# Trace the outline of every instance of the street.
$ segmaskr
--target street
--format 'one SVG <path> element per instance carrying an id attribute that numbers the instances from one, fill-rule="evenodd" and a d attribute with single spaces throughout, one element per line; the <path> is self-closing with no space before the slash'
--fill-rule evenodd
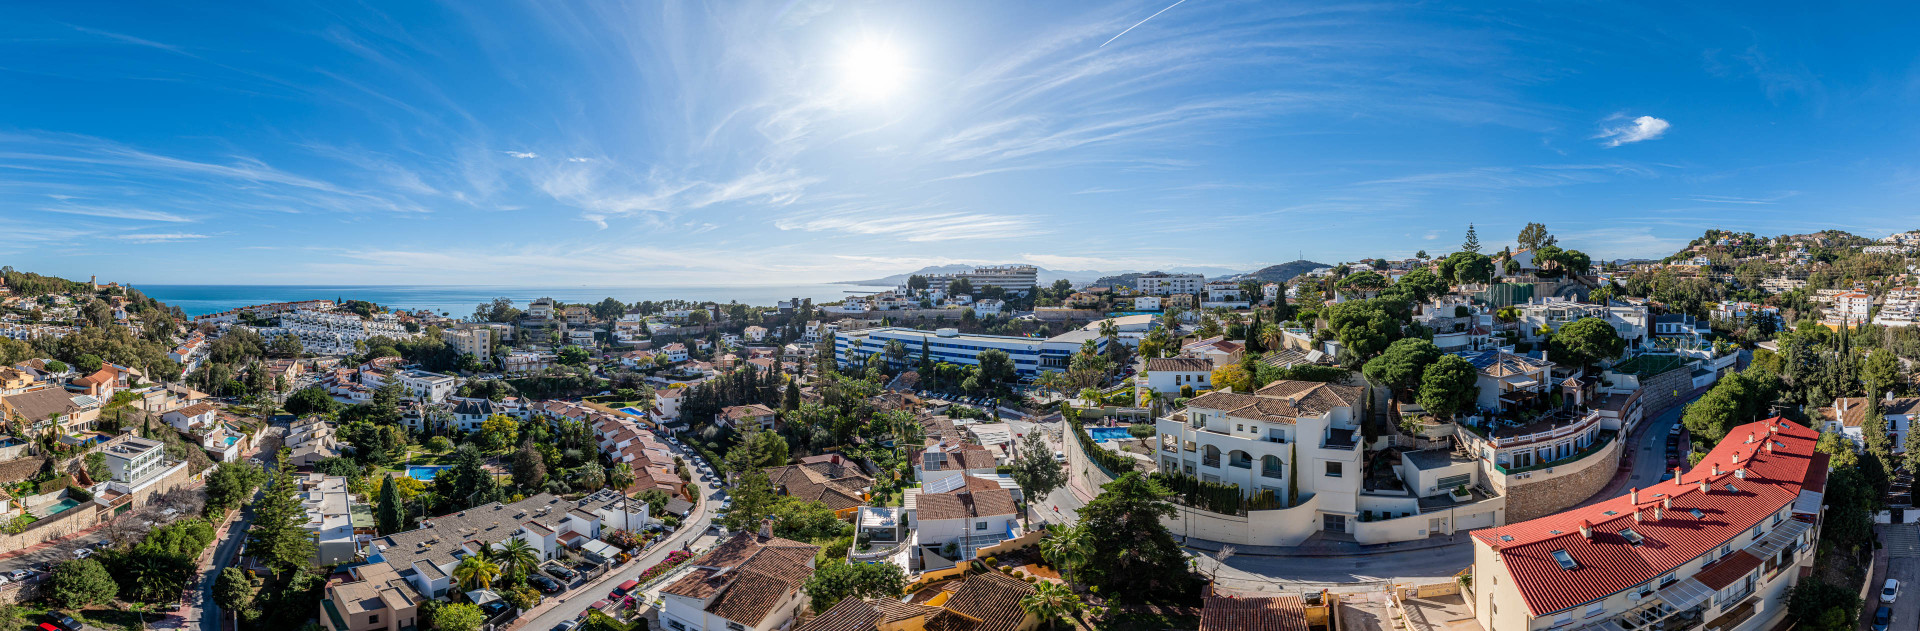
<path id="1" fill-rule="evenodd" d="M 1886 579 L 1893 578 L 1901 582 L 1900 593 L 1891 607 L 1893 611 L 1891 629 L 1913 629 L 1920 618 L 1920 589 L 1920 565 L 1920 524 L 1881 524 L 1874 527 L 1886 547 L 1875 555 L 1885 562 L 1869 578 L 1870 594 L 1862 604 L 1860 630 L 1866 631 L 1878 607 L 1882 605 L 1879 594 Z"/>
<path id="2" fill-rule="evenodd" d="M 529 619 L 524 617 L 510 624 L 507 628 L 542 630 L 550 629 L 562 623 L 579 617 L 596 601 L 605 597 L 608 590 L 626 580 L 636 579 L 640 573 L 663 560 L 671 551 L 678 550 L 706 532 L 714 517 L 710 507 L 717 507 L 726 492 L 709 488 L 709 483 L 715 481 L 696 466 L 696 455 L 683 447 L 674 445 L 673 449 L 687 460 L 689 469 L 694 475 L 694 482 L 705 495 L 679 529 L 666 539 L 656 545 L 637 562 L 630 563 L 591 582 L 557 595 L 558 602 Z"/>
<path id="3" fill-rule="evenodd" d="M 221 570 L 236 559 L 245 541 L 252 514 L 251 506 L 253 502 L 249 501 L 241 508 L 237 517 L 217 537 L 212 557 L 200 569 L 200 579 L 198 585 L 177 616 L 170 616 L 167 622 L 178 623 L 178 628 L 189 629 L 197 625 L 201 631 L 220 631 L 225 614 L 213 599 L 214 587 Z M 243 456 L 260 458 L 264 467 L 270 468 L 276 465 L 277 453 L 258 453 L 257 447 L 262 441 L 255 441 L 256 448 Z M 276 435 L 284 436 L 288 426 L 278 423 L 270 423 L 262 432 L 262 438 Z M 254 497 L 258 499 L 260 491 L 256 490 Z"/>

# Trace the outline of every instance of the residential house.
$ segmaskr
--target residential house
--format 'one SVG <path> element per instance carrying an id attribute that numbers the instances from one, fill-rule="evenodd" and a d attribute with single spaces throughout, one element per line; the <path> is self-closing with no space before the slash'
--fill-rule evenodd
<path id="1" fill-rule="evenodd" d="M 676 342 L 662 347 L 661 352 L 667 356 L 669 361 L 675 363 L 687 361 L 689 358 L 687 347 L 682 343 Z"/>
<path id="2" fill-rule="evenodd" d="M 723 426 L 734 428 L 743 428 L 749 425 L 756 425 L 763 429 L 772 430 L 777 428 L 777 416 L 771 408 L 760 404 L 750 404 L 737 406 L 728 406 L 715 416 L 715 422 Z"/>
<path id="3" fill-rule="evenodd" d="M 1198 631 L 1308 631 L 1310 627 L 1308 623 L 1304 603 L 1301 597 L 1294 595 L 1257 594 L 1253 595 L 1225 595 L 1216 591 L 1206 596 L 1200 615 Z"/>
<path id="4" fill-rule="evenodd" d="M 353 566 L 347 570 L 353 581 L 330 581 L 325 588 L 326 596 L 321 602 L 319 621 L 329 631 L 403 631 L 425 627 L 418 618 L 419 606 L 426 598 L 417 590 L 409 579 L 403 578 L 388 564 L 369 563 Z"/>
<path id="5" fill-rule="evenodd" d="M 177 430 L 183 432 L 190 432 L 197 428 L 209 427 L 214 421 L 217 413 L 217 408 L 209 403 L 201 402 L 163 413 L 162 419 Z"/>
<path id="6" fill-rule="evenodd" d="M 1140 296 L 1133 298 L 1133 306 L 1135 311 L 1158 311 L 1162 309 L 1160 296 Z"/>
<path id="7" fill-rule="evenodd" d="M 904 602 L 892 599 L 865 600 L 854 597 L 846 598 L 801 627 L 797 631 L 898 631 L 915 630 L 938 631 L 1032 631 L 1040 626 L 1040 620 L 1020 604 L 1023 599 L 1037 591 L 1034 585 L 996 572 L 987 572 L 961 578 L 963 582 L 922 602 Z M 1260 629 L 1264 627 L 1244 627 L 1235 629 Z"/>
<path id="8" fill-rule="evenodd" d="M 971 307 L 977 317 L 998 316 L 1003 314 L 1005 306 L 1005 301 L 997 299 L 984 299 L 973 303 Z"/>
<path id="9" fill-rule="evenodd" d="M 1497 349 L 1485 351 L 1473 351 L 1452 353 L 1467 360 L 1478 372 L 1478 390 L 1477 407 L 1486 410 L 1504 410 L 1514 406 L 1528 406 L 1544 403 L 1555 382 L 1550 371 L 1554 364 L 1545 360 Z"/>
<path id="10" fill-rule="evenodd" d="M 926 485 L 945 479 L 964 475 L 985 477 L 995 475 L 998 463 L 993 453 L 982 446 L 944 440 L 913 454 L 911 460 L 916 480 Z"/>
<path id="11" fill-rule="evenodd" d="M 1018 510 L 1013 493 L 990 478 L 961 475 L 943 478 L 906 490 L 902 506 L 915 530 L 920 555 L 937 555 L 950 561 L 972 559 L 977 549 L 1020 536 L 1021 532 L 1017 516 Z"/>
<path id="12" fill-rule="evenodd" d="M 1821 430 L 1837 432 L 1853 441 L 1857 450 L 1865 450 L 1864 423 L 1872 402 L 1863 397 L 1842 397 L 1834 400 L 1831 406 L 1816 409 L 1815 414 L 1822 422 Z M 1889 395 L 1877 402 L 1885 423 L 1885 429 L 1893 452 L 1900 455 L 1905 452 L 1905 438 L 1912 431 L 1916 415 L 1920 413 L 1920 397 L 1893 397 Z"/>
<path id="13" fill-rule="evenodd" d="M 27 424 L 29 428 L 54 428 L 66 435 L 92 428 L 100 413 L 102 401 L 90 395 L 80 394 L 56 387 L 45 387 L 0 397 L 0 412 L 9 420 L 18 419 Z"/>
<path id="14" fill-rule="evenodd" d="M 284 440 L 284 446 L 292 452 L 288 464 L 295 467 L 309 467 L 326 458 L 336 457 L 340 455 L 334 429 L 331 424 L 319 417 L 310 417 L 292 422 Z"/>
<path id="15" fill-rule="evenodd" d="M 1169 358 L 1151 358 L 1147 360 L 1145 374 L 1137 381 L 1140 385 L 1136 401 L 1145 401 L 1145 392 L 1157 392 L 1164 395 L 1177 396 L 1185 386 L 1196 390 L 1208 390 L 1212 389 L 1211 374 L 1215 367 L 1212 360 L 1202 357 L 1173 357 Z"/>
<path id="16" fill-rule="evenodd" d="M 806 501 L 819 501 L 842 518 L 850 517 L 866 501 L 874 480 L 859 469 L 858 465 L 835 454 L 830 454 L 825 460 L 765 469 L 770 481 L 777 492 Z"/>
<path id="17" fill-rule="evenodd" d="M 316 473 L 297 474 L 298 492 L 307 515 L 306 529 L 312 533 L 316 544 L 315 564 L 322 566 L 332 566 L 351 561 L 365 553 L 361 548 L 355 533 L 373 534 L 374 530 L 373 516 L 369 507 L 354 502 L 347 478 Z"/>
<path id="18" fill-rule="evenodd" d="M 660 625 L 670 631 L 769 631 L 787 626 L 805 604 L 802 585 L 812 575 L 818 547 L 772 536 L 770 524 L 765 524 L 758 533 L 740 532 L 687 563 L 693 570 L 660 591 L 665 604 L 658 614 Z"/>
<path id="19" fill-rule="evenodd" d="M 554 559 L 560 548 L 592 547 L 610 529 L 640 530 L 647 522 L 647 504 L 628 500 L 616 491 L 604 490 L 574 502 L 544 492 L 511 504 L 494 502 L 422 521 L 420 528 L 376 538 L 371 547 L 399 577 L 406 579 L 422 594 L 434 598 L 445 597 L 454 587 L 451 572 L 461 559 L 481 553 L 484 547 L 496 547 L 509 538 L 529 543 L 541 561 Z"/>
<path id="20" fill-rule="evenodd" d="M 1833 295 L 1833 306 L 1825 310 L 1823 322 L 1832 326 L 1856 326 L 1870 321 L 1873 304 L 1873 296 L 1862 291 L 1848 291 Z"/>

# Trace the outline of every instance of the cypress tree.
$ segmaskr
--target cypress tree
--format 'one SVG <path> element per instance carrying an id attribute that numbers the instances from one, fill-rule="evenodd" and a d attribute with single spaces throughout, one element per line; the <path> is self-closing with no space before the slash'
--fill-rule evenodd
<path id="1" fill-rule="evenodd" d="M 1462 251 L 1478 253 L 1481 248 L 1474 226 L 1470 223 L 1468 231 L 1466 233 L 1465 240 L 1461 248 Z"/>
<path id="2" fill-rule="evenodd" d="M 404 530 L 404 517 L 398 492 L 392 477 L 388 477 L 384 481 L 379 495 L 376 516 L 378 530 L 382 534 L 392 534 Z"/>

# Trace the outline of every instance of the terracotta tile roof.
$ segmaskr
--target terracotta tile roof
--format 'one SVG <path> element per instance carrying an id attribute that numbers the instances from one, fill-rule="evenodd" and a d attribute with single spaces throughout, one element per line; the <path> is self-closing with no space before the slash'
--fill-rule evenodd
<path id="1" fill-rule="evenodd" d="M 729 420 L 734 421 L 765 416 L 770 416 L 774 414 L 773 410 L 764 405 L 758 404 L 739 406 L 730 406 L 723 409 L 722 415 Z"/>
<path id="2" fill-rule="evenodd" d="M 947 493 L 919 494 L 916 511 L 919 520 L 957 519 L 1015 514 L 1017 510 L 1011 491 L 1000 487 L 997 483 L 967 475 L 966 486 Z"/>
<path id="3" fill-rule="evenodd" d="M 813 572 L 812 561 L 819 547 L 775 537 L 761 537 L 755 533 L 741 532 L 688 563 L 697 569 L 662 590 L 666 593 L 704 600 L 711 598 L 706 610 L 723 618 L 751 626 L 756 625 L 787 595 L 799 590 L 800 586 Z"/>
<path id="4" fill-rule="evenodd" d="M 1152 358 L 1147 361 L 1147 372 L 1211 372 L 1214 368 L 1213 363 L 1209 359 L 1194 357 L 1175 357 L 1171 358 Z"/>
<path id="5" fill-rule="evenodd" d="M 991 452 L 980 445 L 962 444 L 957 446 L 950 446 L 945 450 L 930 448 L 914 454 L 912 464 L 917 467 L 921 467 L 930 454 L 935 455 L 937 460 L 943 458 L 944 464 L 928 470 L 979 470 L 996 468 L 997 461 Z"/>
<path id="6" fill-rule="evenodd" d="M 1305 631 L 1309 628 L 1306 622 L 1303 602 L 1299 596 L 1264 596 L 1243 598 L 1210 594 L 1205 600 L 1199 623 L 1199 631 Z"/>
<path id="7" fill-rule="evenodd" d="M 785 494 L 802 500 L 817 501 L 836 511 L 865 505 L 860 490 L 871 486 L 872 480 L 863 474 L 854 473 L 838 479 L 831 477 L 827 472 L 836 470 L 844 474 L 847 467 L 823 463 L 816 465 L 792 465 L 766 469 L 770 482 Z"/>
<path id="8" fill-rule="evenodd" d="M 215 411 L 216 408 L 212 405 L 205 403 L 197 403 L 175 410 L 179 414 L 190 417 L 202 415 L 211 412 Z"/>
<path id="9" fill-rule="evenodd" d="M 1757 525 L 1764 531 L 1773 529 L 1773 516 L 1790 507 L 1813 482 L 1823 486 L 1827 459 L 1814 451 L 1817 431 L 1777 418 L 1736 427 L 1699 464 L 1681 476 L 1637 491 L 1638 505 L 1633 502 L 1634 494 L 1521 523 L 1472 532 L 1478 545 L 1498 546 L 1502 567 L 1513 579 L 1534 617 L 1572 608 L 1648 582 L 1727 543 L 1739 540 Z M 1576 565 L 1565 570 L 1552 554 L 1563 550 Z M 1629 527 L 1643 539 L 1639 546 L 1629 542 L 1620 532 Z M 1592 538 L 1581 535 L 1582 523 L 1591 524 Z M 1703 480 L 1710 490 L 1700 490 Z"/>
<path id="10" fill-rule="evenodd" d="M 967 578 L 944 604 L 944 611 L 931 617 L 926 626 L 927 631 L 1012 631 L 1019 628 L 1028 615 L 1020 605 L 1020 599 L 1036 591 L 1031 584 L 998 573 L 988 572 Z"/>

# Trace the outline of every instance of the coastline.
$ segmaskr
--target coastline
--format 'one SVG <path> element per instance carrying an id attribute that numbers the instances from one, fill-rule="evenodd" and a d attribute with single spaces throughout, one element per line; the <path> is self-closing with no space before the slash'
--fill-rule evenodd
<path id="1" fill-rule="evenodd" d="M 467 285 L 132 285 L 136 289 L 167 305 L 180 307 L 189 317 L 257 304 L 321 299 L 342 300 L 366 300 L 388 308 L 410 310 L 427 309 L 457 318 L 470 314 L 477 305 L 505 296 L 521 307 L 537 298 L 548 297 L 567 303 L 596 303 L 609 297 L 631 304 L 642 301 L 685 300 L 772 306 L 778 301 L 799 298 L 822 302 L 836 301 L 851 293 L 880 291 L 891 288 L 837 283 L 791 285 L 653 286 L 598 286 L 546 287 Z"/>

